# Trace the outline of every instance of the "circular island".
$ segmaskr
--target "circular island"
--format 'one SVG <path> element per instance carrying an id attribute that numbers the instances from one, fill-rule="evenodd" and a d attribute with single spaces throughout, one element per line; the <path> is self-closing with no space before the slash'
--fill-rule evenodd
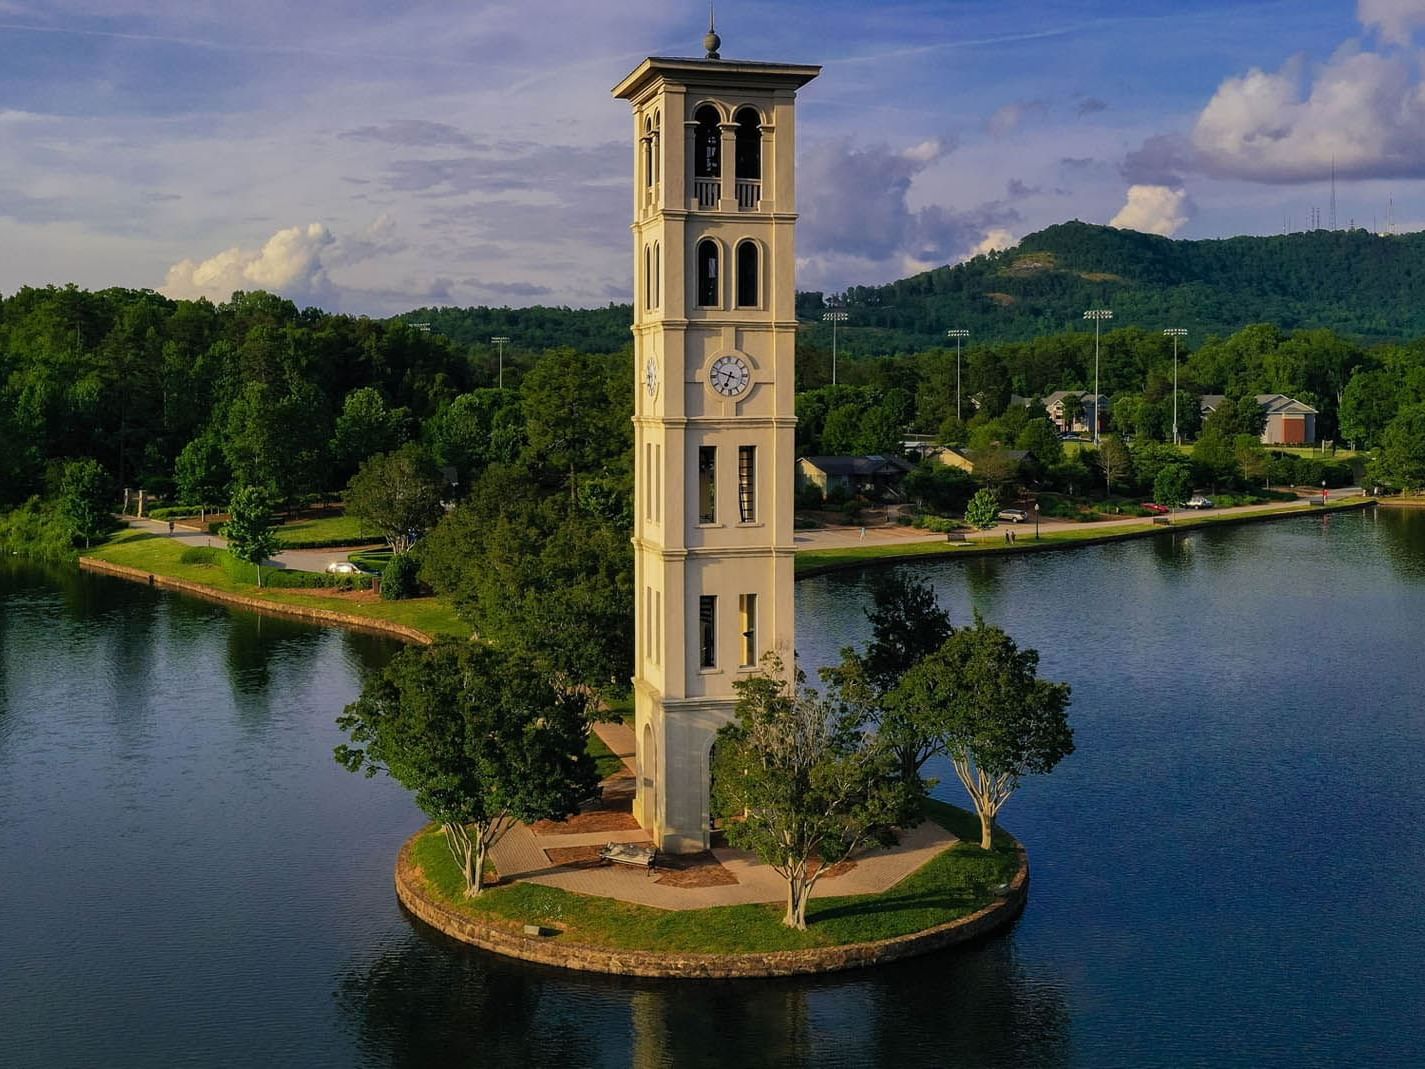
<path id="1" fill-rule="evenodd" d="M 474 897 L 464 894 L 463 879 L 435 825 L 425 827 L 403 845 L 394 873 L 398 899 L 412 915 L 452 938 L 494 953 L 541 964 L 618 975 L 671 978 L 748 978 L 823 973 L 890 962 L 964 943 L 1008 927 L 1023 909 L 1028 889 L 1028 860 L 1022 845 L 998 829 L 993 850 L 978 846 L 978 817 L 955 807 L 931 801 L 920 840 L 931 843 L 910 859 L 929 858 L 883 890 L 839 895 L 837 883 L 868 885 L 832 869 L 811 903 L 808 928 L 802 932 L 782 924 L 782 905 L 768 900 L 691 908 L 650 906 L 650 877 L 642 873 L 599 868 L 593 852 L 568 858 L 553 847 L 549 866 L 503 879 Z M 722 868 L 710 854 L 702 869 L 693 863 L 672 885 L 707 888 L 706 867 Z M 546 882 L 567 873 L 567 884 L 593 873 L 600 882 L 597 893 L 581 893 Z M 845 868 L 880 863 L 870 855 Z"/>

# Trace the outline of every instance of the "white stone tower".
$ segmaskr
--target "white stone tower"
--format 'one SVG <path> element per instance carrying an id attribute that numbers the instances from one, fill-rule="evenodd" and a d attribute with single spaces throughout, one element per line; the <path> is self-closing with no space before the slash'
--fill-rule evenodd
<path id="1" fill-rule="evenodd" d="M 795 93 L 820 72 L 820 67 L 722 60 L 711 28 L 704 59 L 647 58 L 612 91 L 633 106 L 635 147 L 634 263 L 636 509 L 634 535 L 637 594 L 635 696 L 638 778 L 634 815 L 663 851 L 705 850 L 709 840 L 709 756 L 717 729 L 733 717 L 735 681 L 754 671 L 765 652 L 778 651 L 789 667 L 793 656 L 793 560 L 795 284 Z"/>

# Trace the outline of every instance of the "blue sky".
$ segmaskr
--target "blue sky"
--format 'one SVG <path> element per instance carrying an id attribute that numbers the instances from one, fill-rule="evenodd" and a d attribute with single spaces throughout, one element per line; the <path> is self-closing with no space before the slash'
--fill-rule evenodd
<path id="1" fill-rule="evenodd" d="M 703 4 L 649 0 L 530 0 L 506 3 L 230 0 L 0 0 L 0 293 L 27 283 L 151 286 L 180 297 L 262 287 L 331 309 L 385 315 L 424 303 L 593 305 L 629 298 L 630 123 L 608 89 L 646 54 L 695 54 L 707 17 Z M 825 73 L 800 96 L 800 287 L 830 290 L 885 281 L 999 246 L 1069 217 L 1197 238 L 1304 228 L 1313 206 L 1327 219 L 1331 159 L 1338 169 L 1338 221 L 1384 228 L 1387 199 L 1393 197 L 1397 230 L 1425 224 L 1425 97 L 1421 68 L 1425 0 L 1135 0 L 919 0 L 722 0 L 717 9 L 724 57 L 823 63 Z"/>

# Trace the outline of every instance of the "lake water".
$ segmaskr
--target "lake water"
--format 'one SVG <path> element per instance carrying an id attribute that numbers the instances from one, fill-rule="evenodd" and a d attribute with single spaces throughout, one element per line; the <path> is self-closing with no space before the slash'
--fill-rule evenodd
<path id="1" fill-rule="evenodd" d="M 933 580 L 958 623 L 977 611 L 1041 651 L 1043 674 L 1073 683 L 1078 752 L 1051 776 L 1029 782 L 1001 817 L 1030 847 L 1034 878 L 1028 909 L 1009 935 L 891 968 L 809 980 L 684 985 L 567 974 L 504 961 L 453 944 L 402 915 L 390 886 L 394 851 L 422 819 L 394 784 L 351 776 L 331 761 L 337 712 L 396 647 L 386 640 L 246 614 L 101 577 L 0 563 L 0 1063 L 4 1066 L 756 1066 L 1250 1066 L 1419 1065 L 1425 1046 L 1425 777 L 1425 511 L 1306 518 L 1035 556 L 905 566 Z M 822 665 L 865 636 L 866 576 L 841 574 L 799 583 L 799 643 L 805 664 Z M 961 801 L 953 775 L 941 768 L 940 797 Z"/>

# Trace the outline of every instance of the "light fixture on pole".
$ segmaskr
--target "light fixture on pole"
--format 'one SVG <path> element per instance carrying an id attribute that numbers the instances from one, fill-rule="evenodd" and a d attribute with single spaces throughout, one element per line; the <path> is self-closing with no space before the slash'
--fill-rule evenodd
<path id="1" fill-rule="evenodd" d="M 849 314 L 841 310 L 832 310 L 824 313 L 822 317 L 823 321 L 832 323 L 833 332 L 833 350 L 832 385 L 837 385 L 837 328 L 839 323 L 846 322 L 849 318 Z"/>
<path id="2" fill-rule="evenodd" d="M 951 329 L 946 331 L 946 336 L 955 339 L 956 343 L 956 405 L 957 421 L 962 421 L 961 408 L 961 348 L 962 340 L 971 334 L 967 329 Z"/>
<path id="3" fill-rule="evenodd" d="M 1172 434 L 1174 446 L 1179 444 L 1178 414 L 1178 340 L 1187 336 L 1188 332 L 1185 328 L 1169 328 L 1164 330 L 1163 335 L 1173 338 L 1173 409 Z"/>
<path id="4" fill-rule="evenodd" d="M 499 357 L 499 364 L 498 383 L 501 390 L 503 389 L 503 349 L 505 345 L 510 342 L 510 338 L 503 336 L 497 336 L 490 339 L 491 343 L 498 345 Z"/>
<path id="5" fill-rule="evenodd" d="M 1113 316 L 1112 311 L 1107 309 L 1086 310 L 1083 315 L 1084 320 L 1092 320 L 1095 324 L 1095 354 L 1094 377 L 1093 422 L 1093 443 L 1099 445 L 1101 421 L 1100 404 L 1101 398 L 1099 378 L 1100 330 L 1102 321 L 1111 320 Z"/>

